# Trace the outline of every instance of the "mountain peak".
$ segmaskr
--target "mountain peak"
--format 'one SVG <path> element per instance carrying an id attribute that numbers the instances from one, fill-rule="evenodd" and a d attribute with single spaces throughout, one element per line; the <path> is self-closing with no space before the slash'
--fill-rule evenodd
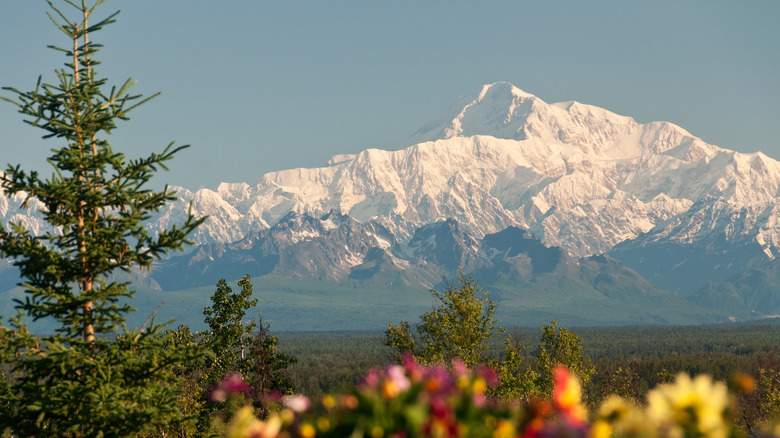
<path id="1" fill-rule="evenodd" d="M 424 127 L 406 141 L 406 146 L 432 141 L 444 140 L 456 137 L 488 136 L 509 140 L 539 139 L 546 143 L 555 143 L 576 148 L 582 152 L 600 154 L 617 152 L 623 159 L 626 152 L 614 151 L 615 146 L 622 147 L 622 140 L 635 134 L 636 128 L 641 126 L 630 117 L 619 115 L 599 107 L 572 101 L 551 104 L 507 82 L 497 82 L 483 85 L 479 91 L 462 97 L 441 120 Z M 630 155 L 641 155 L 641 151 L 631 148 Z"/>
<path id="2" fill-rule="evenodd" d="M 490 135 L 497 138 L 512 139 L 525 139 L 525 134 L 521 131 L 526 118 L 533 110 L 535 101 L 542 105 L 547 105 L 537 97 L 518 88 L 507 82 L 497 82 L 481 86 L 480 91 L 462 96 L 444 117 L 438 121 L 425 126 L 407 140 L 406 146 L 429 141 L 477 135 Z"/>
<path id="3" fill-rule="evenodd" d="M 525 99 L 537 98 L 535 95 L 528 93 L 508 82 L 501 81 L 483 85 L 477 100 L 481 100 L 490 94 L 499 95 L 510 95 L 516 98 Z"/>

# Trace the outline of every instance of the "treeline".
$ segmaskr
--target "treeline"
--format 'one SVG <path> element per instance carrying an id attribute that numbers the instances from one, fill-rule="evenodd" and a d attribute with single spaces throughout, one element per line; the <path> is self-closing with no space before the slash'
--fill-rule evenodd
<path id="1" fill-rule="evenodd" d="M 596 370 L 592 386 L 597 387 L 607 372 L 619 368 L 635 370 L 650 387 L 659 382 L 654 376 L 667 372 L 673 375 L 680 372 L 709 374 L 719 380 L 727 381 L 735 372 L 751 372 L 760 367 L 771 368 L 775 360 L 780 361 L 780 326 L 767 321 L 766 325 L 744 324 L 701 326 L 653 326 L 645 327 L 571 328 L 583 338 L 582 349 L 583 355 L 591 360 Z M 290 375 L 298 391 L 313 395 L 335 390 L 360 378 L 368 369 L 385 365 L 392 360 L 392 350 L 381 344 L 385 335 L 381 332 L 292 332 L 278 334 L 280 350 L 296 357 L 298 362 L 290 367 Z M 520 339 L 532 358 L 540 332 L 538 327 L 514 327 L 507 330 Z M 310 387 L 307 375 L 322 375 L 321 383 Z M 490 346 L 492 352 L 500 355 L 502 344 L 495 339 Z"/>
<path id="2" fill-rule="evenodd" d="M 740 426 L 755 425 L 776 414 L 768 404 L 780 387 L 780 325 L 771 320 L 747 324 L 700 326 L 661 326 L 641 327 L 573 328 L 573 332 L 582 337 L 582 355 L 590 361 L 595 371 L 585 389 L 585 399 L 591 407 L 600 404 L 607 396 L 615 394 L 641 403 L 648 391 L 660 384 L 671 382 L 680 372 L 691 375 L 706 374 L 718 380 L 735 384 L 735 379 L 742 375 L 750 376 L 758 386 L 752 393 L 738 392 L 738 403 L 743 415 L 737 419 Z M 279 348 L 297 359 L 286 371 L 297 391 L 315 399 L 359 382 L 368 370 L 381 368 L 392 360 L 393 350 L 383 344 L 384 332 L 305 332 L 299 333 L 279 333 Z M 527 350 L 526 367 L 534 360 L 541 332 L 539 328 L 515 327 L 508 330 Z M 501 355 L 503 344 L 497 339 L 492 339 L 489 348 L 490 354 Z"/>

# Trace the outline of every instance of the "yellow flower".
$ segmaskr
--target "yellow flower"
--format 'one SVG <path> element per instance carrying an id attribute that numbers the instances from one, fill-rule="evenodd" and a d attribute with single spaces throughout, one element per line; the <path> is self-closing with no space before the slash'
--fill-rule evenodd
<path id="1" fill-rule="evenodd" d="M 478 393 L 483 393 L 485 392 L 487 388 L 487 384 L 484 378 L 480 377 L 476 377 L 478 378 L 475 378 L 472 384 L 472 388 L 473 392 Z"/>
<path id="2" fill-rule="evenodd" d="M 589 438 L 610 438 L 612 435 L 612 428 L 608 422 L 600 420 L 593 423 L 589 434 Z"/>
<path id="3" fill-rule="evenodd" d="M 290 424 L 294 422 L 295 418 L 295 413 L 289 409 L 285 409 L 281 411 L 281 420 L 286 424 Z"/>
<path id="4" fill-rule="evenodd" d="M 281 420 L 278 416 L 273 415 L 264 422 L 257 419 L 254 415 L 251 407 L 245 406 L 238 411 L 233 418 L 227 428 L 226 433 L 226 438 L 270 438 L 277 437 L 281 428 Z"/>
<path id="5" fill-rule="evenodd" d="M 611 422 L 616 422 L 625 421 L 632 413 L 636 409 L 633 405 L 621 397 L 614 395 L 607 398 L 601 405 L 598 410 L 598 418 Z"/>
<path id="6" fill-rule="evenodd" d="M 382 396 L 385 400 L 389 400 L 394 398 L 401 392 L 399 387 L 391 380 L 386 380 L 382 382 L 381 390 Z"/>
<path id="7" fill-rule="evenodd" d="M 500 419 L 497 423 L 496 427 L 493 432 L 493 438 L 511 438 L 515 436 L 515 428 L 511 422 L 505 419 Z"/>
<path id="8" fill-rule="evenodd" d="M 608 436 L 627 436 L 634 437 L 653 436 L 656 428 L 655 425 L 648 422 L 643 412 L 635 405 L 618 396 L 613 395 L 603 402 L 597 412 L 597 420 L 593 425 L 591 432 L 591 437 Z M 607 432 L 605 426 L 609 427 L 609 435 L 605 435 Z"/>
<path id="9" fill-rule="evenodd" d="M 314 438 L 316 434 L 316 430 L 315 429 L 311 424 L 307 423 L 302 423 L 299 429 L 299 433 L 302 438 Z"/>
<path id="10" fill-rule="evenodd" d="M 330 422 L 328 418 L 321 416 L 316 420 L 317 430 L 318 428 L 321 432 L 325 432 L 329 430 L 330 426 Z"/>
<path id="11" fill-rule="evenodd" d="M 726 385 L 721 382 L 713 382 L 711 376 L 701 375 L 693 379 L 684 373 L 679 375 L 674 383 L 662 385 L 648 394 L 648 407 L 647 412 L 650 419 L 659 425 L 668 427 L 673 434 L 689 431 L 693 434 L 701 434 L 711 438 L 726 438 L 730 432 L 730 425 L 728 417 L 730 405 L 730 399 Z"/>

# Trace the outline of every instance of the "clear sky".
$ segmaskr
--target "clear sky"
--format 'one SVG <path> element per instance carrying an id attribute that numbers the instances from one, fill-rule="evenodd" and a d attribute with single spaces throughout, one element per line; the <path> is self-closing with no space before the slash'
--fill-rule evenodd
<path id="1" fill-rule="evenodd" d="M 478 91 L 483 84 L 504 80 L 548 102 L 575 100 L 599 106 L 643 122 L 662 120 L 674 122 L 710 143 L 745 152 L 761 151 L 780 160 L 780 2 L 773 0 L 744 2 L 711 0 L 595 1 L 423 1 L 109 0 L 103 7 L 104 14 L 121 9 L 117 23 L 94 35 L 94 40 L 103 43 L 101 72 L 116 84 L 129 77 L 138 80 L 135 91 L 147 94 L 162 90 L 162 95 L 137 111 L 111 137 L 113 147 L 135 157 L 161 150 L 169 141 L 192 144 L 171 163 L 171 171 L 155 180 L 191 188 L 214 188 L 220 182 L 257 182 L 266 171 L 321 166 L 333 155 L 371 148 L 396 149 L 421 126 L 442 116 L 461 95 Z M 43 0 L 5 0 L 0 5 L 0 85 L 32 90 L 39 74 L 48 81 L 65 59 L 46 44 L 68 45 L 46 16 L 47 6 Z M 44 158 L 56 142 L 40 140 L 40 132 L 24 124 L 12 105 L 0 101 L 0 163 L 21 163 L 26 169 L 45 169 Z"/>

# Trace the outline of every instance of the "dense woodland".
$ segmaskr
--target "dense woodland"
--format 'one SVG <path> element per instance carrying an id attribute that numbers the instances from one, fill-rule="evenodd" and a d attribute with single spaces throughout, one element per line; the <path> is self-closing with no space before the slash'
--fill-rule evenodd
<path id="1" fill-rule="evenodd" d="M 588 328 L 571 328 L 583 338 L 583 354 L 593 362 L 597 370 L 592 387 L 597 387 L 609 370 L 621 368 L 636 370 L 642 381 L 648 381 L 647 386 L 653 386 L 657 379 L 653 377 L 665 369 L 670 373 L 687 372 L 691 374 L 706 373 L 726 382 L 737 371 L 751 372 L 762 366 L 780 365 L 780 324 L 769 321 L 746 324 L 700 326 L 667 326 Z M 305 394 L 316 395 L 336 390 L 341 385 L 358 381 L 369 368 L 381 366 L 392 360 L 392 351 L 382 343 L 385 334 L 378 332 L 291 332 L 278 334 L 280 349 L 297 358 L 297 363 L 290 367 L 289 372 L 296 387 Z M 532 352 L 540 333 L 539 328 L 515 327 L 510 332 L 519 333 L 527 351 Z M 500 353 L 500 344 L 494 341 L 492 347 L 496 354 Z"/>
<path id="2" fill-rule="evenodd" d="M 692 375 L 707 374 L 721 381 L 730 382 L 741 373 L 746 373 L 763 384 L 756 393 L 740 397 L 739 402 L 746 416 L 741 420 L 753 425 L 776 412 L 766 406 L 761 411 L 760 400 L 769 397 L 766 393 L 780 390 L 780 324 L 769 320 L 750 324 L 699 326 L 671 326 L 588 328 L 575 328 L 571 330 L 581 336 L 583 356 L 590 360 L 596 370 L 586 389 L 587 399 L 591 405 L 596 405 L 609 394 L 618 394 L 641 402 L 650 388 L 669 381 L 681 371 Z M 297 390 L 315 399 L 360 381 L 369 369 L 382 367 L 392 360 L 393 351 L 383 344 L 384 333 L 375 332 L 302 332 L 279 334 L 279 348 L 298 360 L 286 370 Z M 524 343 L 530 360 L 539 340 L 540 328 L 518 328 L 509 329 Z M 500 354 L 502 346 L 494 339 L 490 347 L 494 354 Z"/>

